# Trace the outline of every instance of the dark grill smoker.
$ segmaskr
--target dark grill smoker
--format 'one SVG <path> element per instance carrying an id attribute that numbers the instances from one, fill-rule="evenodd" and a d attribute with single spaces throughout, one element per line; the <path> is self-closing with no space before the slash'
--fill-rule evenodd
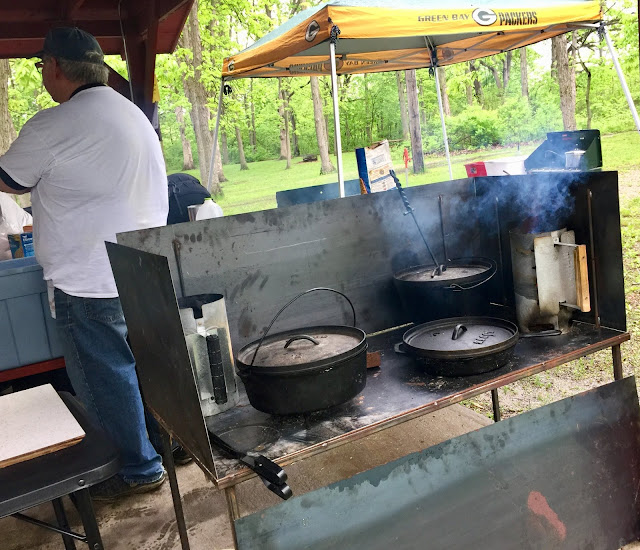
<path id="1" fill-rule="evenodd" d="M 599 130 L 579 130 L 575 131 L 553 132 L 547 133 L 547 138 L 524 162 L 526 172 L 565 171 L 586 171 L 599 170 L 602 166 L 602 157 L 600 135 Z"/>

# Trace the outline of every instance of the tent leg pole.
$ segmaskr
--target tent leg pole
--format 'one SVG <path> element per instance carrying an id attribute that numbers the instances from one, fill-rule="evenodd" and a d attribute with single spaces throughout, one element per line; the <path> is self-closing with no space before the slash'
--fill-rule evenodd
<path id="1" fill-rule="evenodd" d="M 443 139 L 444 141 L 445 151 L 448 167 L 450 178 L 450 180 L 453 180 L 452 166 L 450 156 L 448 140 L 444 115 L 443 110 L 443 104 L 441 95 L 441 91 L 438 73 L 437 69 L 438 67 L 434 65 L 434 70 L 437 96 L 438 100 L 439 110 L 441 122 Z"/>
<path id="2" fill-rule="evenodd" d="M 625 77 L 618 60 L 618 57 L 608 32 L 606 26 L 603 26 L 603 33 L 615 67 L 620 83 L 624 93 L 637 129 L 640 133 L 640 120 L 634 103 L 627 85 Z"/>
<path id="3" fill-rule="evenodd" d="M 335 143 L 337 163 L 338 176 L 340 193 L 340 197 L 345 197 L 345 190 L 342 159 L 340 125 L 338 99 L 338 95 L 337 74 L 335 54 L 335 43 L 331 42 L 330 47 L 331 77 L 332 91 L 333 101 L 334 121 Z"/>
<path id="4" fill-rule="evenodd" d="M 224 80 L 221 80 L 219 99 L 215 127 L 213 135 L 213 140 L 211 156 L 208 176 L 207 181 L 207 191 L 211 194 L 211 188 L 215 166 L 215 162 L 217 150 L 217 146 L 219 129 L 222 107 L 224 84 Z"/>

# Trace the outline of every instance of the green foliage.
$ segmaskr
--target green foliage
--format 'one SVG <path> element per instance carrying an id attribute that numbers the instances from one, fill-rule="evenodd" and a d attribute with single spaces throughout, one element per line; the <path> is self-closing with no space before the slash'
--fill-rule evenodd
<path id="1" fill-rule="evenodd" d="M 497 145 L 501 142 L 501 133 L 497 111 L 485 111 L 478 107 L 473 106 L 456 116 L 449 118 L 447 122 L 451 150 L 466 150 Z"/>

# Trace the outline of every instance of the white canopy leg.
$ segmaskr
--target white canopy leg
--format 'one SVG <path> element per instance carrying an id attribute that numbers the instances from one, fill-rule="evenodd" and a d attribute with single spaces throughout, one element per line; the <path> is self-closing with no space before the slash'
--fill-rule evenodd
<path id="1" fill-rule="evenodd" d="M 634 103 L 627 85 L 626 80 L 618 60 L 617 54 L 615 50 L 606 27 L 603 24 L 603 33 L 615 67 L 622 88 L 628 104 L 638 132 L 640 132 L 640 120 Z"/>
<path id="2" fill-rule="evenodd" d="M 341 145 L 340 122 L 339 116 L 338 97 L 337 72 L 335 54 L 335 43 L 332 39 L 330 43 L 331 82 L 332 88 L 334 119 L 335 144 L 336 152 L 338 176 L 340 193 L 340 197 L 345 197 L 345 190 L 343 170 Z"/>
<path id="3" fill-rule="evenodd" d="M 441 90 L 440 86 L 438 73 L 437 66 L 433 67 L 435 76 L 436 88 L 440 115 L 445 151 L 448 167 L 450 178 L 450 180 L 453 180 L 452 167 L 449 150 L 448 138 L 447 134 L 445 121 L 443 109 L 443 104 L 441 94 Z"/>
<path id="4" fill-rule="evenodd" d="M 207 182 L 207 191 L 211 194 L 211 187 L 213 178 L 213 174 L 215 169 L 215 162 L 217 150 L 217 145 L 220 121 L 222 106 L 224 86 L 224 80 L 221 80 L 219 99 L 215 127 L 213 136 L 213 140 L 209 171 Z"/>

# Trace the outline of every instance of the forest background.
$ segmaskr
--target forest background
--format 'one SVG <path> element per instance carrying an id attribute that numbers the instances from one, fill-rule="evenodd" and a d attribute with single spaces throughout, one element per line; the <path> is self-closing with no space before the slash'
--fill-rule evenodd
<path id="1" fill-rule="evenodd" d="M 518 146 L 543 139 L 548 131 L 597 128 L 603 133 L 617 133 L 633 129 L 633 122 L 606 46 L 595 30 L 579 30 L 535 46 L 438 69 L 449 141 L 452 152 L 480 150 L 497 146 Z M 196 0 L 174 54 L 157 56 L 156 73 L 160 96 L 159 117 L 168 172 L 192 170 L 206 182 L 218 99 L 222 60 L 249 45 L 311 4 L 294 0 L 274 4 L 271 0 Z M 232 94 L 224 96 L 217 161 L 211 191 L 220 197 L 226 189 L 225 166 L 236 164 L 244 171 L 262 161 L 281 159 L 283 171 L 291 167 L 292 159 L 312 154 L 320 157 L 315 169 L 320 175 L 335 171 L 333 117 L 330 79 L 326 77 L 302 77 L 286 79 L 260 79 L 231 81 Z M 428 69 L 418 70 L 338 77 L 343 151 L 351 151 L 382 139 L 389 139 L 397 157 L 405 146 L 412 150 L 412 172 L 423 173 L 425 156 L 443 153 L 443 148 L 435 79 Z M 0 60 L 0 154 L 6 150 L 24 123 L 40 109 L 55 105 L 44 89 L 32 59 Z M 634 100 L 639 101 L 638 23 L 632 2 L 624 0 L 602 6 Z M 126 64 L 121 58 L 109 57 L 106 61 L 126 78 Z M 291 187 L 310 185 L 298 180 Z M 256 186 L 261 178 L 255 173 Z"/>

